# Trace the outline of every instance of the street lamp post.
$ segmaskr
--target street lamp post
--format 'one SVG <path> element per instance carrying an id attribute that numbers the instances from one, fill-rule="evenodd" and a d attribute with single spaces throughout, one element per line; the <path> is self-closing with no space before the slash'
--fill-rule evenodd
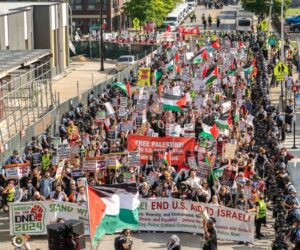
<path id="1" fill-rule="evenodd" d="M 100 71 L 104 71 L 104 60 L 103 43 L 103 0 L 100 0 L 100 44 L 99 48 L 100 52 L 99 50 L 100 58 Z"/>

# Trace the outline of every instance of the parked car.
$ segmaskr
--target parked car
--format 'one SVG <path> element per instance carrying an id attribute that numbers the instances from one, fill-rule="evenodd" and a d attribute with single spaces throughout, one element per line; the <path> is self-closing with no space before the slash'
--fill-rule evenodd
<path id="1" fill-rule="evenodd" d="M 286 18 L 285 21 L 287 25 L 296 24 L 294 23 L 299 23 L 300 21 L 300 15 L 294 15 L 296 16 L 291 16 Z"/>
<path id="2" fill-rule="evenodd" d="M 293 24 L 290 26 L 290 30 L 294 32 L 300 32 L 300 23 L 295 23 L 297 24 Z"/>
<path id="3" fill-rule="evenodd" d="M 118 71 L 121 71 L 127 67 L 136 63 L 135 56 L 129 55 L 123 55 L 125 56 L 120 56 L 118 60 L 115 65 L 115 69 Z"/>

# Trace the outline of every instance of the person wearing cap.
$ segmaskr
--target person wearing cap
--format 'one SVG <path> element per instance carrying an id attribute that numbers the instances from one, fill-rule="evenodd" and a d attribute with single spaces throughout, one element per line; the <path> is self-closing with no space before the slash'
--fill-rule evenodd
<path id="1" fill-rule="evenodd" d="M 21 157 L 20 158 L 18 150 L 14 150 L 13 153 L 13 155 L 8 158 L 5 163 L 5 165 L 10 164 L 16 164 L 23 163 L 23 161 Z"/>
<path id="2" fill-rule="evenodd" d="M 293 250 L 297 250 L 300 249 L 300 217 L 298 220 L 297 218 L 294 224 L 294 226 L 295 226 L 290 235 L 290 240 L 294 245 L 294 246 Z"/>
<path id="3" fill-rule="evenodd" d="M 203 250 L 217 250 L 217 234 L 214 223 L 215 225 L 216 220 L 213 218 L 208 219 L 210 220 L 203 220 L 204 238 Z"/>
<path id="4" fill-rule="evenodd" d="M 170 239 L 167 244 L 167 250 L 181 250 L 180 242 L 180 238 L 176 235 L 175 234 L 171 236 Z"/>

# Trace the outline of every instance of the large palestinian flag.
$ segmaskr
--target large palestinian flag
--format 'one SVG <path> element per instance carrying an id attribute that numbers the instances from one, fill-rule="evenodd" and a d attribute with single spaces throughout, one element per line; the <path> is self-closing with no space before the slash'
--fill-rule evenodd
<path id="1" fill-rule="evenodd" d="M 215 124 L 212 126 L 210 126 L 206 124 L 202 123 L 202 126 L 203 130 L 200 134 L 200 138 L 201 137 L 204 139 L 215 139 L 217 138 L 219 134 L 218 129 L 216 124 Z"/>
<path id="2" fill-rule="evenodd" d="M 186 102 L 186 96 L 179 96 L 168 94 L 164 94 L 162 98 L 163 108 L 164 110 L 179 111 L 181 110 L 182 106 L 184 106 Z"/>
<path id="3" fill-rule="evenodd" d="M 126 183 L 122 184 L 107 185 L 95 186 L 88 186 L 88 207 L 89 211 L 90 233 L 91 240 L 94 246 L 99 239 L 106 234 L 112 234 L 120 230 L 127 229 L 136 229 L 138 225 L 138 210 L 139 206 L 138 191 L 136 184 L 132 183 Z"/>
<path id="4" fill-rule="evenodd" d="M 218 73 L 218 67 L 215 65 L 213 65 L 208 69 L 205 68 L 203 74 L 202 72 L 203 79 L 205 83 L 206 86 L 210 86 L 215 79 L 217 79 Z"/>

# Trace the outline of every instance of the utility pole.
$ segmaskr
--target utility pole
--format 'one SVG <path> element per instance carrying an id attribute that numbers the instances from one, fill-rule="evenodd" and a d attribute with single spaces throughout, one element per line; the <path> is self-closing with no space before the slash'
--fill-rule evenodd
<path id="1" fill-rule="evenodd" d="M 284 20 L 283 13 L 284 7 L 283 9 L 284 4 L 283 0 L 281 2 L 281 61 L 284 62 L 285 62 L 284 55 Z M 283 114 L 285 109 L 284 104 L 284 100 L 283 83 L 283 79 L 281 82 L 281 97 L 282 109 Z"/>
<path id="2" fill-rule="evenodd" d="M 100 44 L 99 48 L 100 56 L 100 71 L 104 71 L 104 62 L 103 45 L 103 0 L 100 0 Z"/>
<path id="3" fill-rule="evenodd" d="M 268 20 L 269 18 L 268 23 L 269 21 L 268 26 L 268 36 L 270 32 L 271 21 L 272 17 L 271 19 L 272 15 L 272 10 L 273 4 L 273 0 L 271 0 L 270 5 L 269 12 L 269 16 Z"/>

